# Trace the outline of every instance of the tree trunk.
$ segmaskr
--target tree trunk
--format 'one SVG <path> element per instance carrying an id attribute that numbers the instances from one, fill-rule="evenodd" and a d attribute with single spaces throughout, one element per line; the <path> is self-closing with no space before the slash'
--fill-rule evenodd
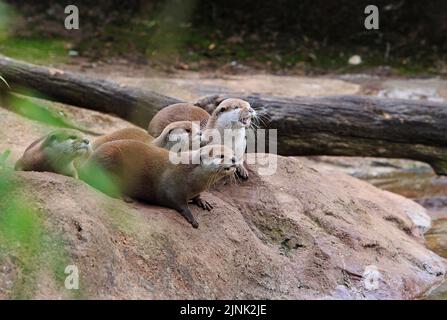
<path id="1" fill-rule="evenodd" d="M 105 80 L 88 77 L 78 74 L 52 68 L 38 66 L 11 59 L 0 55 L 0 73 L 7 81 L 13 91 L 24 94 L 90 109 L 113 114 L 145 128 L 155 113 L 163 107 L 181 101 L 150 91 L 121 85 Z"/>
<path id="2" fill-rule="evenodd" d="M 252 95 L 238 97 L 248 101 L 261 113 L 266 116 L 265 126 L 272 129 L 277 129 L 278 143 L 278 153 L 282 155 L 316 155 L 365 156 L 413 159 L 429 163 L 438 174 L 447 175 L 447 105 L 433 102 L 374 98 L 361 96 L 309 97 L 286 98 Z M 48 99 L 117 115 L 144 128 L 155 113 L 163 107 L 180 101 L 150 91 L 118 85 L 112 82 L 92 78 L 69 72 L 27 64 L 0 56 L 0 73 L 8 82 L 14 91 L 32 95 L 38 94 Z M 198 101 L 196 104 L 210 111 L 226 96 L 212 96 Z"/>
<path id="3" fill-rule="evenodd" d="M 436 102 L 395 99 L 388 99 L 360 96 L 306 97 L 287 98 L 253 95 L 237 97 L 250 102 L 253 107 L 266 116 L 263 125 L 271 129 L 277 129 L 278 145 L 278 153 L 282 155 L 319 155 L 381 157 L 390 158 L 404 158 L 422 161 L 431 165 L 438 175 L 447 175 L 447 105 Z M 224 95 L 209 96 L 198 101 L 198 105 L 209 111 L 213 109 L 221 101 L 228 97 Z"/>

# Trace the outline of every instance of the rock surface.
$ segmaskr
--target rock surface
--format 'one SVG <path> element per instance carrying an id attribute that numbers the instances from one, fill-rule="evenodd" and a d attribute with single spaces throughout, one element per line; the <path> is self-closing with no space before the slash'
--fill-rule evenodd
<path id="1" fill-rule="evenodd" d="M 80 181 L 55 174 L 31 172 L 13 173 L 8 183 L 14 187 L 2 191 L 0 182 L 0 240 L 6 238 L 11 242 L 0 242 L 0 298 L 26 297 L 31 298 L 71 298 L 224 299 L 243 298 L 292 299 L 410 299 L 419 297 L 442 281 L 446 271 L 445 260 L 425 248 L 421 227 L 408 217 L 423 212 L 422 207 L 407 199 L 378 189 L 366 183 L 341 173 L 319 171 L 307 165 L 301 159 L 278 157 L 278 169 L 274 176 L 261 176 L 253 172 L 250 179 L 235 186 L 223 181 L 204 196 L 215 207 L 211 213 L 192 206 L 192 210 L 201 226 L 195 230 L 174 210 L 138 203 L 129 204 L 106 196 Z M 15 160 L 29 143 L 48 128 L 0 109 L 0 150 L 12 148 L 11 160 Z M 23 199 L 29 211 L 26 221 L 37 221 L 38 228 L 28 223 L 20 236 L 11 233 L 5 221 L 15 221 L 8 208 L 15 199 Z M 64 286 L 64 270 L 67 265 L 77 266 L 80 276 L 80 290 L 67 290 Z M 380 275 L 377 290 L 368 290 L 361 275 L 375 265 Z M 102 128 L 111 131 L 125 124 L 117 120 Z M 84 120 L 88 122 L 92 115 L 89 111 L 82 111 Z"/>
<path id="2" fill-rule="evenodd" d="M 54 174 L 29 172 L 12 174 L 12 183 L 22 186 L 9 194 L 9 198 L 27 196 L 41 217 L 44 230 L 53 239 L 59 239 L 68 265 L 76 265 L 80 272 L 80 298 L 137 298 L 160 299 L 187 298 L 221 299 L 246 298 L 290 299 L 335 298 L 398 298 L 409 299 L 418 297 L 443 279 L 445 272 L 444 260 L 425 248 L 415 226 L 401 207 L 411 201 L 379 190 L 366 183 L 341 174 L 328 177 L 292 158 L 278 158 L 278 171 L 274 177 L 263 177 L 253 174 L 251 179 L 237 187 L 222 183 L 204 196 L 215 207 L 211 213 L 193 207 L 193 212 L 200 224 L 200 229 L 192 229 L 183 218 L 172 210 L 138 203 L 130 204 L 105 196 L 80 181 Z M 35 283 L 27 283 L 26 288 L 35 288 L 30 297 L 56 298 L 65 297 L 70 293 L 54 279 L 49 286 L 52 275 L 45 266 L 47 261 L 42 258 L 42 264 L 34 265 Z M 0 271 L 0 277 L 22 278 L 21 260 L 4 252 L 0 260 L 0 270 L 16 270 L 14 275 L 7 271 Z M 361 278 L 365 267 L 376 265 L 381 275 L 378 290 L 367 291 Z M 41 254 L 51 250 L 52 241 L 47 241 L 41 249 Z M 8 288 L 0 287 L 0 291 L 8 295 Z"/>

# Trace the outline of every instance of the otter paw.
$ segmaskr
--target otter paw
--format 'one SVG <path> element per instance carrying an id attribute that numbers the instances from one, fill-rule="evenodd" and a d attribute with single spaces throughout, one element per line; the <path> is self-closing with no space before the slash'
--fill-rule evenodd
<path id="1" fill-rule="evenodd" d="M 199 227 L 199 223 L 198 222 L 194 220 L 195 221 L 190 221 L 191 224 L 193 228 L 197 229 Z"/>
<path id="2" fill-rule="evenodd" d="M 204 200 L 199 197 L 198 197 L 191 199 L 193 200 L 191 201 L 199 207 L 205 210 L 210 211 L 214 208 L 213 207 L 208 201 Z"/>
<path id="3" fill-rule="evenodd" d="M 243 166 L 241 165 L 242 166 L 238 166 L 235 174 L 239 177 L 243 179 L 243 180 L 247 180 L 249 176 L 248 170 Z"/>

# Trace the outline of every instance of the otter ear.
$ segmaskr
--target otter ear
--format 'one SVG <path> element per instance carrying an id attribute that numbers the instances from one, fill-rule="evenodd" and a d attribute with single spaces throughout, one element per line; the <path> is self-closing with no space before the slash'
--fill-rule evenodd
<path id="1" fill-rule="evenodd" d="M 204 159 L 207 158 L 208 158 L 209 155 L 203 150 L 203 149 L 199 151 L 199 156 L 200 164 L 203 164 L 204 163 Z"/>
<path id="2" fill-rule="evenodd" d="M 169 130 L 167 134 L 169 136 L 172 134 L 174 134 L 176 129 L 178 128 L 173 128 Z"/>
<path id="3" fill-rule="evenodd" d="M 52 134 L 50 135 L 49 136 L 47 140 L 50 142 L 53 142 L 58 140 L 58 136 L 56 134 Z"/>
<path id="4" fill-rule="evenodd" d="M 211 113 L 215 111 L 216 107 L 223 101 L 228 97 L 221 95 L 212 95 L 210 96 L 206 96 L 199 99 L 194 105 L 200 107 L 204 109 L 211 114 Z"/>
<path id="5" fill-rule="evenodd" d="M 47 146 L 55 142 L 56 140 L 57 142 L 57 135 L 55 134 L 51 134 L 47 136 L 43 141 L 43 145 L 46 146 Z"/>

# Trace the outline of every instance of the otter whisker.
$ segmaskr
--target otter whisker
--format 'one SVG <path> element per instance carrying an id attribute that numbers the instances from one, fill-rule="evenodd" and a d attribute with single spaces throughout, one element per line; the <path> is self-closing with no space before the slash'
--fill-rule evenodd
<path id="1" fill-rule="evenodd" d="M 239 175 L 237 174 L 237 170 L 234 175 L 233 173 L 233 177 L 234 176 L 236 182 L 238 183 L 242 183 L 241 182 Z"/>
<path id="2" fill-rule="evenodd" d="M 222 171 L 219 169 L 210 176 L 210 182 L 209 187 L 211 187 L 215 184 L 218 179 L 219 173 Z"/>
<path id="3" fill-rule="evenodd" d="M 252 122 L 249 128 L 254 130 L 255 131 L 260 128 L 258 125 L 253 122 Z"/>
<path id="4" fill-rule="evenodd" d="M 262 123 L 263 126 L 267 127 L 267 123 L 265 123 L 269 121 L 267 120 L 269 120 L 267 116 L 262 114 L 259 114 L 255 116 L 256 121 L 260 124 Z"/>
<path id="5" fill-rule="evenodd" d="M 207 179 L 206 186 L 207 189 L 211 187 L 211 181 L 213 174 L 213 173 L 209 175 Z"/>
<path id="6" fill-rule="evenodd" d="M 236 179 L 234 174 L 231 174 L 230 177 L 230 182 L 232 185 L 236 185 L 237 184 Z"/>

